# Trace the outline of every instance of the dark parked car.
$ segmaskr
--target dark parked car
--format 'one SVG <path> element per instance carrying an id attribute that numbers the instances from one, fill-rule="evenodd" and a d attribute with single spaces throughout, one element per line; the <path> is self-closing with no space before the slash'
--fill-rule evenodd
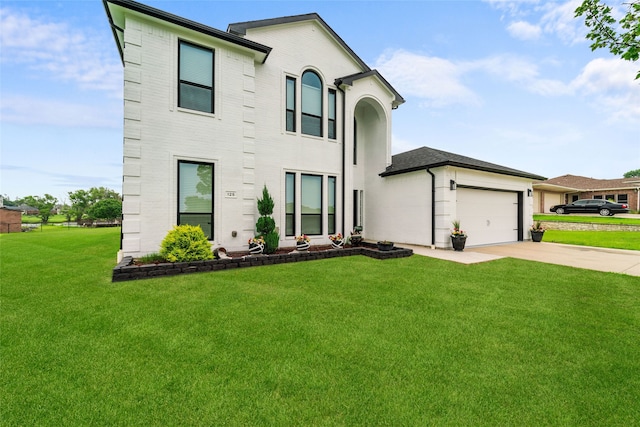
<path id="1" fill-rule="evenodd" d="M 558 214 L 581 213 L 598 213 L 603 216 L 610 216 L 619 213 L 629 213 L 628 204 L 615 203 L 602 199 L 583 199 L 581 200 L 577 200 L 571 203 L 552 206 L 549 210 Z"/>

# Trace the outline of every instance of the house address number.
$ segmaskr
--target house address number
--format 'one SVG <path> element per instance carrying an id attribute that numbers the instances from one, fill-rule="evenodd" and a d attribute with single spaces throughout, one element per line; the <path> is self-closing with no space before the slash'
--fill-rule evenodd
<path id="1" fill-rule="evenodd" d="M 237 196 L 236 191 L 225 191 L 225 198 L 233 198 L 233 199 L 237 198 Z"/>

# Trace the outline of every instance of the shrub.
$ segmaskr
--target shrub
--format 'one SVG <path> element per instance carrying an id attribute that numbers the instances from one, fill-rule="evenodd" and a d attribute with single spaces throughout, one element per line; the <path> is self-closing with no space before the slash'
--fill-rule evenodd
<path id="1" fill-rule="evenodd" d="M 257 207 L 259 212 L 262 217 L 267 216 L 273 214 L 274 202 L 265 184 L 263 190 L 262 199 L 257 199 Z"/>
<path id="2" fill-rule="evenodd" d="M 277 251 L 279 244 L 279 234 L 276 230 L 276 224 L 274 220 L 271 216 L 274 206 L 274 202 L 265 184 L 263 188 L 262 197 L 257 199 L 257 207 L 260 214 L 261 215 L 256 224 L 256 229 L 259 235 L 263 235 L 265 242 L 264 253 L 269 254 L 275 253 Z"/>
<path id="3" fill-rule="evenodd" d="M 269 234 L 275 230 L 276 226 L 274 219 L 268 216 L 261 216 L 256 223 L 256 227 L 258 234 L 263 235 Z"/>
<path id="4" fill-rule="evenodd" d="M 205 234 L 199 226 L 185 225 L 180 225 L 174 227 L 166 236 L 161 245 L 160 255 L 168 261 L 173 262 L 183 262 L 213 259 L 213 254 L 209 243 Z"/>
<path id="5" fill-rule="evenodd" d="M 273 231 L 264 236 L 265 243 L 264 252 L 266 254 L 271 254 L 276 252 L 279 246 L 279 232 Z"/>

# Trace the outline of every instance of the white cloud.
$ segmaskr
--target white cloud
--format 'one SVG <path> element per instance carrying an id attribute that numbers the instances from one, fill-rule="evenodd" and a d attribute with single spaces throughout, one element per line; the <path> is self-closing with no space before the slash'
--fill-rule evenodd
<path id="1" fill-rule="evenodd" d="M 28 65 L 32 71 L 41 72 L 37 77 L 70 82 L 76 84 L 83 89 L 89 89 L 109 92 L 110 96 L 121 97 L 122 67 L 116 57 L 105 52 L 104 46 L 108 46 L 108 42 L 95 34 L 85 34 L 62 23 L 47 22 L 4 7 L 0 12 L 0 60 L 4 63 L 19 63 Z"/>
<path id="2" fill-rule="evenodd" d="M 561 2 L 553 1 L 544 2 L 534 1 L 484 0 L 493 7 L 503 12 L 503 19 L 511 23 L 507 26 L 507 30 L 513 37 L 523 40 L 534 40 L 539 38 L 544 34 L 554 35 L 567 44 L 573 44 L 585 41 L 586 30 L 583 24 L 583 20 L 575 18 L 575 9 L 583 2 L 579 0 L 570 0 Z"/>
<path id="3" fill-rule="evenodd" d="M 23 96 L 2 96 L 0 100 L 0 116 L 3 122 L 34 125 L 47 125 L 77 127 L 96 127 L 119 128 L 121 124 L 121 114 L 116 110 L 120 105 L 114 106 L 114 111 L 105 111 L 104 107 L 94 107 L 90 105 L 70 103 Z"/>
<path id="4" fill-rule="evenodd" d="M 638 64 L 615 58 L 607 59 L 599 58 L 591 61 L 585 66 L 580 74 L 569 85 L 575 93 L 584 97 L 599 108 L 608 112 L 612 120 L 640 120 L 640 83 L 634 79 Z"/>
<path id="5" fill-rule="evenodd" d="M 583 2 L 580 0 L 571 0 L 562 4 L 550 3 L 544 4 L 544 13 L 540 21 L 540 24 L 546 33 L 557 35 L 560 39 L 569 44 L 573 44 L 586 41 L 584 35 L 587 33 L 582 20 L 575 18 L 575 10 Z"/>
<path id="6" fill-rule="evenodd" d="M 543 30 L 537 25 L 533 25 L 525 21 L 517 21 L 512 23 L 507 27 L 507 31 L 514 37 L 523 40 L 535 40 L 539 38 Z"/>
<path id="7" fill-rule="evenodd" d="M 463 71 L 458 64 L 445 59 L 418 54 L 402 50 L 392 51 L 388 50 L 376 60 L 376 68 L 402 93 L 422 98 L 427 106 L 438 107 L 455 104 L 474 105 L 479 104 L 479 98 L 472 90 L 462 83 L 460 77 Z"/>

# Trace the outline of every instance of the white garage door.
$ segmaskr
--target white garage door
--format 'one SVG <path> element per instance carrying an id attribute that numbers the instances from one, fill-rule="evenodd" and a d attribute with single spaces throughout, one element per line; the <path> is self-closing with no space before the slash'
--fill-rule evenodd
<path id="1" fill-rule="evenodd" d="M 462 188 L 458 187 L 456 191 L 457 197 L 457 215 L 461 222 L 462 229 L 467 232 L 468 236 L 466 244 L 470 246 L 518 241 L 518 193 L 474 189 Z"/>

